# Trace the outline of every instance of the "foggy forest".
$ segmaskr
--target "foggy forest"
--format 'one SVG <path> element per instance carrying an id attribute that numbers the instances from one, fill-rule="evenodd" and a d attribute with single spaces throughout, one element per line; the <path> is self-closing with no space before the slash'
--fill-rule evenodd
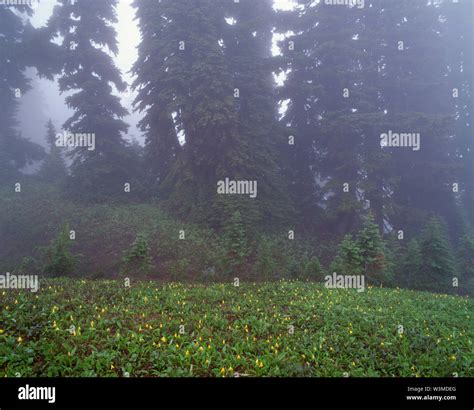
<path id="1" fill-rule="evenodd" d="M 474 214 L 473 87 L 473 0 L 0 0 L 0 377 L 60 376 L 101 377 L 459 377 L 473 375 Z"/>

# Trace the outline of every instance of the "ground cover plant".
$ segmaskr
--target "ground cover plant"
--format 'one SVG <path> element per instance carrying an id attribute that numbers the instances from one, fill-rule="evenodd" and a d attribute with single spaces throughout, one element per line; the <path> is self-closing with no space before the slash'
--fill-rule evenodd
<path id="1" fill-rule="evenodd" d="M 12 291 L 2 292 L 0 339 L 0 376 L 97 376 L 118 377 L 209 376 L 213 377 L 300 376 L 359 377 L 363 376 L 450 377 L 473 376 L 474 341 L 473 300 L 463 297 L 406 290 L 369 287 L 363 292 L 345 289 L 327 289 L 322 284 L 299 281 L 215 284 L 211 285 L 128 281 L 129 279 L 93 281 L 89 280 L 55 279 L 42 283 L 38 292 Z"/>

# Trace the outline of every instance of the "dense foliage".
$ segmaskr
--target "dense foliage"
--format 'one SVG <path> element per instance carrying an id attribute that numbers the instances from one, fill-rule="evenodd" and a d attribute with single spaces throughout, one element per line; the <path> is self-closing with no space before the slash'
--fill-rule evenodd
<path id="1" fill-rule="evenodd" d="M 472 83 L 471 1 L 367 1 L 367 8 L 332 6 L 320 1 L 298 0 L 290 11 L 277 11 L 270 0 L 161 0 L 136 0 L 133 5 L 141 35 L 132 87 L 137 93 L 133 107 L 143 115 L 139 126 L 145 138 L 144 147 L 127 142 L 128 125 L 121 119 L 127 114 L 119 95 L 128 88 L 113 60 L 118 53 L 116 0 L 60 0 L 46 26 L 34 29 L 27 18 L 34 12 L 30 7 L 0 8 L 0 115 L 1 231 L 7 245 L 0 247 L 1 265 L 7 272 L 51 265 L 53 274 L 115 277 L 125 270 L 138 277 L 227 280 L 232 275 L 260 280 L 286 277 L 322 279 L 324 273 L 364 275 L 368 283 L 378 286 L 398 286 L 449 293 L 470 293 L 473 287 L 473 204 Z M 62 133 L 96 136 L 95 145 L 62 150 L 55 141 L 54 117 L 47 125 L 48 154 L 16 132 L 17 99 L 29 90 L 26 67 L 35 67 L 39 75 L 56 80 L 73 114 L 62 127 Z M 78 233 L 71 251 L 83 256 L 74 264 L 63 265 L 65 244 L 47 261 L 39 248 L 54 245 L 57 231 L 67 224 Z M 225 179 L 255 184 L 255 196 L 215 189 Z M 382 143 L 381 137 L 395 132 L 419 135 L 418 143 L 410 147 Z M 36 175 L 21 173 L 25 165 L 45 157 Z M 73 162 L 65 161 L 67 150 Z"/>
<path id="2" fill-rule="evenodd" d="M 303 376 L 350 377 L 375 376 L 438 377 L 469 376 L 472 372 L 472 323 L 473 302 L 465 298 L 407 291 L 370 288 L 362 294 L 352 290 L 329 290 L 312 283 L 282 281 L 277 283 L 234 285 L 193 286 L 173 283 L 164 285 L 131 281 L 129 288 L 125 281 L 75 281 L 64 279 L 42 284 L 38 293 L 13 292 L 3 293 L 4 306 L 0 331 L 0 376 L 107 376 L 111 377 L 182 376 L 246 377 L 251 376 Z"/>

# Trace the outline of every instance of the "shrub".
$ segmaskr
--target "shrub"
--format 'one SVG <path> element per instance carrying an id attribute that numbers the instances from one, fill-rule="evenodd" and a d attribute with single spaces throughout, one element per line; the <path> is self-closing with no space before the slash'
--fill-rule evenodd
<path id="1" fill-rule="evenodd" d="M 324 280 L 325 272 L 317 257 L 314 256 L 310 258 L 308 257 L 304 262 L 304 275 L 307 279 L 316 281 L 320 281 Z"/>
<path id="2" fill-rule="evenodd" d="M 330 272 L 336 272 L 337 274 L 348 275 L 359 275 L 363 273 L 363 258 L 362 253 L 357 243 L 353 240 L 351 235 L 347 234 L 344 238 L 340 245 L 338 247 L 337 253 L 333 261 L 330 266 Z"/>
<path id="3" fill-rule="evenodd" d="M 149 275 L 153 264 L 150 255 L 150 249 L 146 235 L 142 233 L 138 233 L 134 241 L 131 245 L 130 248 L 124 251 L 122 262 L 124 266 L 122 270 L 122 274 L 133 274 L 138 273 L 142 275 Z"/>
<path id="4" fill-rule="evenodd" d="M 253 278 L 258 278 L 265 279 L 274 278 L 279 267 L 277 257 L 276 259 L 275 249 L 277 246 L 276 242 L 268 236 L 262 236 L 258 242 L 256 248 L 255 256 L 255 260 L 253 264 L 252 273 Z"/>
<path id="5" fill-rule="evenodd" d="M 77 262 L 78 256 L 71 254 L 70 248 L 72 244 L 70 237 L 70 230 L 68 224 L 64 224 L 59 230 L 56 238 L 51 242 L 49 246 L 43 248 L 46 258 L 46 260 L 42 271 L 47 275 L 53 277 L 64 276 L 69 275 L 73 272 Z"/>

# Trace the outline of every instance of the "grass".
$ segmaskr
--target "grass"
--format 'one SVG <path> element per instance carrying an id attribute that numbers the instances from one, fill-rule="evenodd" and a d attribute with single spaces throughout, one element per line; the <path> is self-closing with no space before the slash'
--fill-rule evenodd
<path id="1" fill-rule="evenodd" d="M 123 281 L 94 281 L 59 279 L 43 283 L 38 293 L 22 290 L 0 290 L 2 309 L 0 324 L 0 376 L 101 376 L 112 377 L 215 376 L 310 376 L 321 377 L 460 376 L 473 376 L 473 300 L 466 298 L 394 289 L 370 288 L 360 294 L 354 290 L 327 290 L 320 284 L 302 282 L 248 283 L 235 287 L 231 284 L 197 285 L 170 283 L 137 282 L 126 288 Z"/>

